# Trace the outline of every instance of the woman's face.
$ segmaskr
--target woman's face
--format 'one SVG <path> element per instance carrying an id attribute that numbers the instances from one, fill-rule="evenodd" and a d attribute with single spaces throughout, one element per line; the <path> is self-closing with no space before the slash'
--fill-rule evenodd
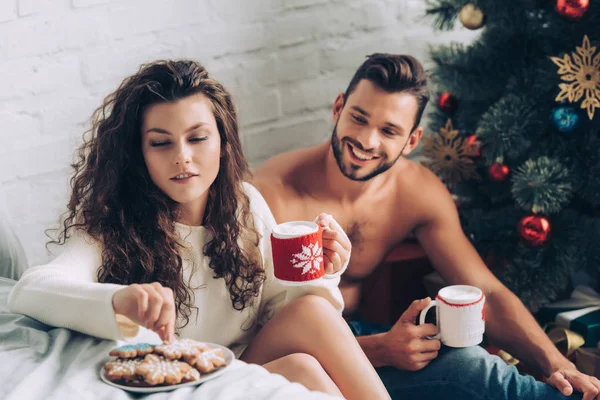
<path id="1" fill-rule="evenodd" d="M 210 187 L 216 178 L 219 171 L 221 152 L 221 141 L 210 100 L 204 95 L 200 93 L 169 103 L 160 103 L 149 106 L 145 111 L 142 120 L 141 134 L 143 156 L 151 179 L 166 195 L 179 204 L 187 219 L 193 219 L 188 224 L 199 224 L 202 220 Z"/>

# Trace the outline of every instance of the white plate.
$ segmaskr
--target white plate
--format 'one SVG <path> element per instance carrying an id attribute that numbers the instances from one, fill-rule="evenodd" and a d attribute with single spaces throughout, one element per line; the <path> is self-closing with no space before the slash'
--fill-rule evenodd
<path id="1" fill-rule="evenodd" d="M 107 384 L 130 392 L 145 393 L 152 393 L 170 391 L 183 387 L 196 386 L 202 383 L 215 378 L 222 374 L 231 364 L 235 357 L 231 350 L 223 346 L 213 343 L 201 342 L 213 347 L 222 349 L 224 353 L 224 357 L 227 365 L 207 374 L 201 374 L 200 380 L 172 385 L 148 387 L 125 386 L 111 381 L 105 376 L 104 364 L 102 367 L 100 373 L 101 379 Z"/>

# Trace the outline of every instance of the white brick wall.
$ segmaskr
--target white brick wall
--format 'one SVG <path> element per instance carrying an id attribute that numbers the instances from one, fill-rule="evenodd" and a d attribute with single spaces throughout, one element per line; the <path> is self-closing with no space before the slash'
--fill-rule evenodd
<path id="1" fill-rule="evenodd" d="M 5 0 L 2 2 L 0 2 L 0 22 L 4 22 L 13 20 L 17 18 L 18 16 L 17 4 L 16 0 Z"/>
<path id="2" fill-rule="evenodd" d="M 105 95 L 114 89 L 124 77 L 136 71 L 140 63 L 160 58 L 193 58 L 202 62 L 233 94 L 238 106 L 246 153 L 254 167 L 275 153 L 320 142 L 331 134 L 330 106 L 337 93 L 344 90 L 353 72 L 368 53 L 385 51 L 413 54 L 426 62 L 426 45 L 454 39 L 469 40 L 476 34 L 462 29 L 444 35 L 433 33 L 428 20 L 423 20 L 424 0 L 0 0 L 0 188 L 0 207 L 5 207 L 33 265 L 47 260 L 44 229 L 54 227 L 65 206 L 68 194 L 69 163 L 86 127 L 86 121 Z"/>

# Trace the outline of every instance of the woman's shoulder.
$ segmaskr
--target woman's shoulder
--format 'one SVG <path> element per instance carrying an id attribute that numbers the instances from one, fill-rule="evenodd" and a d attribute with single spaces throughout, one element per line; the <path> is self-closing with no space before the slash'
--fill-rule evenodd
<path id="1" fill-rule="evenodd" d="M 256 187 L 251 184 L 247 182 L 243 182 L 242 184 L 245 194 L 249 197 L 250 205 L 250 210 L 254 217 L 264 224 L 266 227 L 270 228 L 275 225 L 275 220 L 271 211 L 263 196 L 260 193 Z"/>
<path id="2" fill-rule="evenodd" d="M 84 229 L 77 227 L 73 227 L 68 230 L 67 236 L 61 241 L 50 242 L 55 245 L 50 247 L 52 253 L 64 255 L 67 254 L 78 257 L 91 257 L 95 259 L 101 254 L 103 247 L 101 240 L 95 238 Z"/>
<path id="3" fill-rule="evenodd" d="M 244 192 L 249 198 L 252 211 L 257 210 L 264 209 L 264 208 L 268 209 L 268 206 L 264 198 L 255 186 L 248 182 L 242 182 L 242 187 Z"/>

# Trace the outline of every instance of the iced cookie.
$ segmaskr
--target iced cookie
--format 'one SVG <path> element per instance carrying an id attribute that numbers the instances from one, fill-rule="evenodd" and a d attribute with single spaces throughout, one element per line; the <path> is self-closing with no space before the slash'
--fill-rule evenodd
<path id="1" fill-rule="evenodd" d="M 196 369 L 192 367 L 188 371 L 184 376 L 182 380 L 182 383 L 190 382 L 199 380 L 201 376 L 199 371 Z"/>
<path id="2" fill-rule="evenodd" d="M 134 380 L 136 377 L 136 368 L 140 363 L 142 359 L 126 359 L 118 358 L 118 359 L 108 362 L 103 366 L 106 372 L 106 378 L 112 381 L 117 381 L 122 379 L 127 380 Z"/>
<path id="3" fill-rule="evenodd" d="M 208 349 L 208 345 L 191 339 L 182 339 L 172 343 L 165 343 L 154 347 L 154 353 L 162 355 L 166 358 L 174 360 L 188 357 L 192 357 Z"/>
<path id="4" fill-rule="evenodd" d="M 138 344 L 126 345 L 113 349 L 109 354 L 116 357 L 123 358 L 129 358 L 142 357 L 153 352 L 154 346 L 150 344 L 146 343 L 136 343 Z"/>
<path id="5" fill-rule="evenodd" d="M 187 363 L 182 361 L 165 359 L 165 357 L 154 354 L 147 354 L 144 358 L 136 367 L 135 372 L 143 381 L 152 386 L 165 384 L 172 385 L 181 383 L 185 376 L 193 368 Z"/>
<path id="6" fill-rule="evenodd" d="M 202 373 L 208 373 L 226 365 L 227 363 L 225 359 L 223 350 L 218 348 L 209 348 L 209 349 L 194 355 L 184 357 L 185 361 L 197 369 Z"/>

